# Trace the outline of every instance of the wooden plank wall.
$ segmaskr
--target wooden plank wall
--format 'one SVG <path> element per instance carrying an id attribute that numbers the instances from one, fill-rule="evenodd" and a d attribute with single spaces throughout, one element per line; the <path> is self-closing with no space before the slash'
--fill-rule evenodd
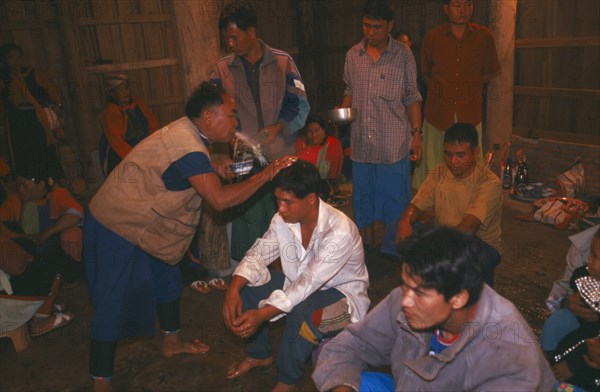
<path id="1" fill-rule="evenodd" d="M 131 82 L 133 95 L 145 101 L 158 117 L 160 125 L 164 125 L 178 117 L 183 113 L 184 94 L 181 73 L 178 67 L 177 49 L 172 31 L 170 9 L 166 0 L 140 0 L 130 1 L 106 0 L 101 2 L 89 1 L 86 15 L 80 15 L 76 22 L 80 35 L 80 49 L 85 71 L 92 75 L 98 85 L 102 86 L 104 73 L 116 71 L 128 74 Z M 91 104 L 99 111 L 103 105 L 103 101 L 92 100 Z"/>
<path id="2" fill-rule="evenodd" d="M 174 37 L 170 4 L 168 0 L 96 0 L 60 1 L 36 0 L 27 1 L 10 0 L 0 4 L 0 43 L 13 42 L 24 48 L 25 63 L 44 71 L 59 89 L 65 105 L 62 116 L 67 136 L 65 144 L 78 146 L 83 164 L 88 165 L 89 153 L 97 148 L 97 141 L 101 131 L 97 119 L 106 99 L 103 87 L 103 73 L 115 71 L 127 73 L 131 81 L 133 94 L 146 102 L 158 117 L 159 123 L 163 125 L 181 116 L 183 112 L 184 94 L 182 74 L 179 67 L 177 44 Z M 86 107 L 89 119 L 80 117 L 82 104 Z M 74 39 L 66 40 L 60 35 L 71 31 Z M 84 76 L 80 80 L 70 77 L 76 73 Z M 66 53 L 75 52 L 75 56 L 67 57 Z M 63 29 L 67 23 L 70 29 Z"/>
<path id="3" fill-rule="evenodd" d="M 147 101 L 158 116 L 162 125 L 181 115 L 185 95 L 177 45 L 173 29 L 172 8 L 168 0 L 78 0 L 33 0 L 29 1 L 7 0 L 0 4 L 0 42 L 14 42 L 24 47 L 26 63 L 44 70 L 59 88 L 67 104 L 63 116 L 69 142 L 77 143 L 83 132 L 96 134 L 89 139 L 94 141 L 101 130 L 90 126 L 80 129 L 68 100 L 85 99 L 95 116 L 101 110 L 104 100 L 102 73 L 112 70 L 126 70 L 132 81 L 134 94 Z M 600 126 L 599 94 L 600 80 L 597 70 L 600 64 L 600 0 L 518 0 L 518 14 L 516 67 L 515 132 L 524 136 L 560 138 L 577 141 L 598 135 Z M 304 78 L 311 107 L 319 113 L 341 102 L 344 87 L 342 77 L 345 52 L 361 38 L 361 12 L 364 0 L 252 0 L 258 11 L 258 36 L 271 46 L 288 51 L 295 59 Z M 426 32 L 446 21 L 440 0 L 397 0 L 392 2 L 395 7 L 395 30 L 406 30 L 411 34 L 417 62 L 421 43 Z M 58 24 L 66 18 L 75 25 L 78 60 L 86 80 L 80 85 L 69 83 L 70 66 L 66 58 Z M 487 0 L 482 0 L 475 3 L 474 22 L 487 25 L 496 12 Z M 219 0 L 214 13 L 215 25 L 222 4 Z"/>
<path id="4" fill-rule="evenodd" d="M 600 67 L 600 2 L 595 0 L 519 0 L 518 4 L 517 21 L 515 65 L 515 83 L 514 130 L 515 134 L 526 137 L 551 139 L 577 143 L 600 144 L 600 75 L 597 71 Z"/>

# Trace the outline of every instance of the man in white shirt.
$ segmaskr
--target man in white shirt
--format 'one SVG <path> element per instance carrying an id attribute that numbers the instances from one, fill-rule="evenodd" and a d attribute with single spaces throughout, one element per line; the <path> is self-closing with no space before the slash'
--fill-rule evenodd
<path id="1" fill-rule="evenodd" d="M 273 362 L 268 331 L 268 322 L 287 315 L 285 328 L 278 355 L 278 381 L 274 391 L 293 390 L 302 378 L 306 360 L 320 340 L 336 332 L 343 327 L 344 322 L 358 322 L 365 316 L 370 302 L 366 293 L 369 283 L 361 238 L 355 224 L 343 213 L 320 200 L 317 195 L 319 175 L 315 166 L 305 161 L 299 160 L 278 174 L 274 181 L 278 210 L 267 231 L 246 254 L 234 273 L 232 282 L 226 294 L 223 310 L 225 325 L 237 335 L 248 339 L 246 349 L 247 356 L 229 367 L 227 379 L 235 379 L 255 367 L 268 366 Z M 282 272 L 268 269 L 268 265 L 281 258 Z"/>

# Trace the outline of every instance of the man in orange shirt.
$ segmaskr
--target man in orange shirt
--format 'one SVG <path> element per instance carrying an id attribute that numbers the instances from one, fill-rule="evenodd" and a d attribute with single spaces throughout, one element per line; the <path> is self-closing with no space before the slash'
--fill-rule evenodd
<path id="1" fill-rule="evenodd" d="M 485 27 L 470 22 L 473 12 L 473 0 L 444 0 L 443 9 L 448 18 L 448 23 L 438 27 L 426 34 L 421 49 L 421 74 L 427 86 L 427 100 L 425 106 L 425 120 L 423 126 L 423 159 L 417 164 L 413 179 L 412 187 L 418 189 L 429 171 L 443 161 L 443 143 L 444 131 L 457 122 L 474 124 L 478 132 L 478 145 L 482 147 L 482 113 L 483 87 L 500 69 L 496 49 L 491 32 Z M 479 160 L 481 160 L 482 154 L 480 149 Z"/>

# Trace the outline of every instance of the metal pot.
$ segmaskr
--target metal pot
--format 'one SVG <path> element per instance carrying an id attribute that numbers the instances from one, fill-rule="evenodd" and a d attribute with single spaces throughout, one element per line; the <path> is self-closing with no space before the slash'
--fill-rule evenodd
<path id="1" fill-rule="evenodd" d="M 340 124 L 352 123 L 356 120 L 358 113 L 358 108 L 339 108 L 337 109 L 332 109 L 327 112 L 328 116 L 328 119 L 332 122 Z"/>

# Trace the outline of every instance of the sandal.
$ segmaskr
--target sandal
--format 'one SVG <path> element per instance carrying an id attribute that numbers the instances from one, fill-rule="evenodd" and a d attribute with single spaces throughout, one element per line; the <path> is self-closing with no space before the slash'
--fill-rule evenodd
<path id="1" fill-rule="evenodd" d="M 52 309 L 52 313 L 50 314 L 35 313 L 34 316 L 36 318 L 47 318 L 55 314 L 65 312 L 67 307 L 66 308 L 66 304 L 62 303 L 57 303 L 59 304 L 54 304 Z"/>
<path id="2" fill-rule="evenodd" d="M 195 291 L 202 294 L 206 294 L 212 291 L 211 287 L 204 281 L 200 280 L 191 283 L 190 288 Z"/>
<path id="3" fill-rule="evenodd" d="M 41 327 L 35 327 L 33 324 L 30 333 L 30 335 L 34 337 L 40 336 L 48 333 L 56 329 L 64 326 L 70 322 L 74 317 L 73 313 L 63 312 L 53 314 L 54 322 L 50 325 L 45 325 Z"/>
<path id="4" fill-rule="evenodd" d="M 223 280 L 224 279 L 218 278 L 214 278 L 210 280 L 209 280 L 208 284 L 211 288 L 223 291 L 226 290 L 229 286 L 230 285 Z"/>

